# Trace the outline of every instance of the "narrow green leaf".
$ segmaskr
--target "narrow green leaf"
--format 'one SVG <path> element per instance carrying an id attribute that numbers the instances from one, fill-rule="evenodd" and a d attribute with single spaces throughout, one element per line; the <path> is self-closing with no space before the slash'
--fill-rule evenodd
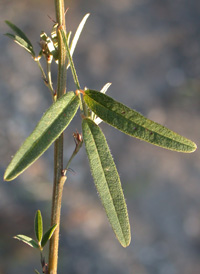
<path id="1" fill-rule="evenodd" d="M 10 22 L 11 21 L 6 20 L 5 22 L 17 35 L 18 36 L 22 38 L 23 40 L 27 42 L 27 44 L 31 45 L 29 46 L 33 48 L 33 47 L 30 41 L 23 31 L 17 27 L 17 26 Z"/>
<path id="2" fill-rule="evenodd" d="M 33 50 L 32 46 L 29 45 L 25 40 L 20 37 L 19 36 L 8 33 L 5 34 L 5 35 L 12 39 L 15 42 L 26 50 L 34 57 L 35 57 L 35 54 Z"/>
<path id="3" fill-rule="evenodd" d="M 34 270 L 36 274 L 40 274 L 36 269 Z"/>
<path id="4" fill-rule="evenodd" d="M 130 227 L 127 209 L 123 193 L 119 176 L 108 146 L 104 135 L 101 130 L 91 119 L 85 118 L 82 123 L 83 135 L 83 139 L 85 143 L 86 150 L 89 160 L 92 175 L 98 192 L 106 212 L 111 225 L 119 241 L 123 247 L 127 247 L 130 243 L 131 238 L 130 231 Z"/>
<path id="5" fill-rule="evenodd" d="M 63 28 L 59 28 L 58 31 L 59 31 L 61 35 L 65 46 L 66 52 L 67 57 L 70 65 L 72 74 L 74 81 L 75 85 L 76 83 L 77 89 L 80 89 L 80 85 L 76 71 L 74 64 L 73 59 L 71 55 L 70 50 L 68 44 L 68 40 L 65 32 Z"/>
<path id="6" fill-rule="evenodd" d="M 59 136 L 67 127 L 78 110 L 80 101 L 78 96 L 74 95 L 74 92 L 69 92 L 60 98 L 48 109 L 39 122 L 34 130 L 31 134 L 25 141 L 15 155 L 9 165 L 6 171 L 4 176 L 4 180 L 9 181 L 14 179 L 33 163 L 40 156 L 45 152 L 48 148 Z"/>
<path id="7" fill-rule="evenodd" d="M 39 243 L 41 242 L 43 234 L 43 222 L 41 212 L 40 210 L 37 210 L 35 217 L 35 231 L 36 237 Z"/>
<path id="8" fill-rule="evenodd" d="M 91 90 L 86 90 L 85 92 L 84 99 L 89 108 L 99 117 L 104 121 L 112 126 L 125 133 L 132 136 L 150 143 L 167 149 L 176 151 L 181 152 L 189 153 L 195 151 L 197 147 L 195 143 L 188 139 L 159 124 L 148 119 L 139 113 L 116 101 L 110 97 L 97 91 Z"/>
<path id="9" fill-rule="evenodd" d="M 22 241 L 26 244 L 34 248 L 39 248 L 39 246 L 36 241 L 29 237 L 24 235 L 19 235 L 12 237 L 18 240 Z"/>
<path id="10" fill-rule="evenodd" d="M 74 51 L 76 47 L 78 41 L 84 26 L 90 14 L 89 13 L 85 15 L 81 21 L 72 40 L 70 47 L 70 53 L 72 57 L 74 52 Z M 67 68 L 71 65 L 70 64 L 69 62 Z"/>
<path id="11" fill-rule="evenodd" d="M 42 238 L 41 245 L 43 248 L 45 246 L 48 240 L 50 240 L 50 239 L 52 236 L 57 226 L 57 224 L 56 224 L 52 226 L 51 227 L 47 232 L 46 232 Z"/>

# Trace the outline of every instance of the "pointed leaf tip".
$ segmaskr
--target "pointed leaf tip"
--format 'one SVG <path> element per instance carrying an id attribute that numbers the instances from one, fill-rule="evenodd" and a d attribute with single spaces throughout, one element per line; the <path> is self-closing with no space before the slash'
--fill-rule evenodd
<path id="1" fill-rule="evenodd" d="M 188 139 L 159 124 L 155 122 L 148 119 L 139 113 L 106 95 L 94 90 L 85 90 L 84 100 L 90 109 L 100 118 L 107 123 L 128 135 L 167 149 L 179 152 L 190 153 L 195 151 L 197 147 L 195 143 Z"/>
<path id="2" fill-rule="evenodd" d="M 130 227 L 127 209 L 119 176 L 114 162 L 108 146 L 104 135 L 100 128 L 92 120 L 85 118 L 82 123 L 83 134 L 83 138 L 85 145 L 93 178 L 98 192 L 110 223 L 117 238 L 123 247 L 127 247 L 130 243 L 131 238 Z"/>
<path id="3" fill-rule="evenodd" d="M 81 21 L 78 27 L 71 43 L 70 47 L 70 51 L 71 57 L 72 57 L 78 41 L 82 31 L 87 20 L 90 14 L 89 13 L 85 15 Z M 71 65 L 70 64 L 69 62 L 67 68 Z"/>
<path id="4" fill-rule="evenodd" d="M 52 236 L 57 226 L 57 224 L 56 224 L 52 226 L 51 226 L 49 230 L 46 232 L 42 238 L 41 245 L 43 248 L 45 246 L 48 240 L 50 240 L 50 239 Z"/>
<path id="5" fill-rule="evenodd" d="M 4 176 L 4 180 L 9 181 L 13 180 L 39 158 L 50 146 L 60 135 L 67 127 L 75 115 L 79 107 L 80 100 L 79 97 L 74 94 L 74 92 L 68 92 L 57 100 L 44 114 L 34 130 L 31 134 L 25 141 L 15 155 L 6 170 Z"/>
<path id="6" fill-rule="evenodd" d="M 18 36 L 22 38 L 23 40 L 27 42 L 27 44 L 28 44 L 33 48 L 32 44 L 24 32 L 20 29 L 14 24 L 7 20 L 5 20 L 5 22 L 17 35 Z"/>
<path id="7" fill-rule="evenodd" d="M 11 34 L 9 33 L 4 34 L 15 42 L 22 47 L 31 54 L 32 57 L 35 57 L 35 54 L 32 46 L 31 46 L 22 38 L 16 35 Z"/>
<path id="8" fill-rule="evenodd" d="M 6 20 L 5 22 L 15 33 L 14 35 L 9 33 L 4 34 L 13 40 L 18 44 L 29 52 L 32 56 L 33 57 L 35 57 L 35 52 L 34 52 L 32 44 L 24 32 L 15 25 L 9 21 Z"/>

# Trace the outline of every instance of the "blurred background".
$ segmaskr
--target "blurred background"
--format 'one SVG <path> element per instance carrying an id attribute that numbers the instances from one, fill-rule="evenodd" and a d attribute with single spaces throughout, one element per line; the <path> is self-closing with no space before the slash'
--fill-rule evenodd
<path id="1" fill-rule="evenodd" d="M 200 154 L 198 150 L 192 154 L 184 154 L 168 151 L 129 137 L 106 125 L 101 124 L 118 168 L 128 207 L 132 233 L 132 245 L 125 249 L 117 242 L 101 205 L 92 180 L 84 147 L 70 165 L 74 172 L 68 172 L 68 178 L 64 189 L 60 238 L 59 269 L 58 273 L 83 274 L 189 274 L 198 274 L 200 267 Z M 107 81 L 112 83 L 107 94 L 142 113 L 149 118 L 161 123 L 199 144 L 200 125 L 200 2 L 195 0 L 105 0 L 92 1 L 68 0 L 65 6 L 70 8 L 67 14 L 67 29 L 74 32 L 85 13 L 91 13 L 74 54 L 74 60 L 82 87 L 100 90 Z M 2 178 L 6 167 L 23 141 L 32 131 L 44 112 L 51 105 L 51 97 L 41 78 L 40 71 L 27 52 L 2 34 L 10 31 L 3 20 L 10 20 L 24 31 L 33 43 L 36 53 L 40 50 L 38 43 L 41 30 L 49 34 L 53 24 L 48 15 L 54 19 L 54 1 L 41 0 L 0 0 L 0 94 L 0 243 L 0 274 L 34 273 L 34 267 L 41 272 L 39 253 L 24 244 L 12 238 L 15 234 L 24 234 L 34 237 L 33 222 L 36 210 L 40 209 L 44 219 L 44 229 L 49 228 L 50 221 L 53 169 L 53 151 L 52 147 L 31 167 L 14 181 L 5 183 Z M 74 150 L 73 131 L 81 130 L 79 114 L 65 132 L 65 164 Z M 68 90 L 75 90 L 70 71 L 67 76 L 69 81 Z M 53 81 L 56 88 L 56 65 L 53 65 Z"/>

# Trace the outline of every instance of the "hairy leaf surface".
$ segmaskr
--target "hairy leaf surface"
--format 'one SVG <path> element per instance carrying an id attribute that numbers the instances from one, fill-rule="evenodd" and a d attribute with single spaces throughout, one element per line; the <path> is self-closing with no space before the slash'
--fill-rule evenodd
<path id="1" fill-rule="evenodd" d="M 6 171 L 4 176 L 4 180 L 9 181 L 15 178 L 27 168 L 40 156 L 45 152 L 48 148 L 59 136 L 67 127 L 78 110 L 80 101 L 78 96 L 74 95 L 74 92 L 69 92 L 60 98 L 48 109 L 39 122 L 34 130 L 31 134 L 25 141 L 17 152 L 13 158 Z"/>
<path id="2" fill-rule="evenodd" d="M 195 143 L 188 139 L 159 124 L 148 119 L 139 113 L 120 103 L 116 101 L 110 97 L 97 91 L 91 90 L 85 90 L 84 93 L 84 99 L 89 108 L 99 117 L 104 121 L 112 126 L 125 133 L 132 136 L 150 143 L 167 149 L 182 152 L 189 153 L 195 151 L 197 147 Z"/>
<path id="3" fill-rule="evenodd" d="M 83 138 L 89 160 L 92 175 L 98 192 L 106 212 L 111 225 L 119 241 L 123 247 L 129 246 L 131 237 L 130 234 L 130 228 L 128 214 L 119 176 L 104 135 L 101 130 L 91 119 L 85 118 L 82 123 L 83 134 Z"/>

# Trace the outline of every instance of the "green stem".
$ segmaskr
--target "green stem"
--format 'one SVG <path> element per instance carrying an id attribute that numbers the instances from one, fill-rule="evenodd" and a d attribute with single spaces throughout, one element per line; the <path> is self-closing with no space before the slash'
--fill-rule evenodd
<path id="1" fill-rule="evenodd" d="M 49 274 L 57 274 L 58 256 L 59 237 L 60 223 L 61 203 L 62 197 L 63 187 L 66 177 L 62 175 L 63 165 L 63 133 L 55 142 L 54 149 L 54 181 L 52 202 L 51 225 L 57 224 L 57 227 L 53 235 L 50 240 L 49 251 Z M 64 49 L 64 45 L 61 36 L 58 31 L 58 47 L 59 55 L 58 68 L 57 91 L 57 98 L 61 97 L 66 91 L 66 52 Z M 58 24 L 63 26 L 65 32 L 65 17 L 64 0 L 55 0 L 56 19 Z"/>
<path id="2" fill-rule="evenodd" d="M 48 62 L 47 60 L 47 73 L 48 83 L 48 87 L 50 91 L 52 96 L 53 102 L 55 102 L 57 98 L 57 95 L 54 90 L 53 87 L 51 75 L 51 61 Z"/>
<path id="3" fill-rule="evenodd" d="M 76 85 L 78 90 L 82 89 L 81 88 L 80 85 L 76 71 L 72 56 L 71 55 L 70 50 L 68 44 L 67 37 L 62 27 L 61 26 L 58 32 L 61 34 L 65 47 L 66 51 L 66 53 L 70 66 L 74 81 L 74 82 Z M 82 114 L 83 112 L 86 117 L 88 116 L 88 110 L 86 105 L 80 93 L 79 92 L 79 97 L 81 102 L 80 107 Z"/>
<path id="4" fill-rule="evenodd" d="M 74 64 L 73 59 L 70 53 L 70 50 L 68 44 L 67 39 L 64 33 L 65 32 L 61 32 L 62 36 L 66 49 L 66 53 L 71 69 L 74 81 L 74 82 L 76 85 L 78 90 L 82 89 L 81 88 L 80 85 L 76 71 Z"/>
<path id="5" fill-rule="evenodd" d="M 39 60 L 40 56 L 38 59 L 38 57 L 33 59 L 37 62 L 38 66 L 39 67 L 42 74 L 42 76 L 45 82 L 46 80 L 47 82 L 47 78 L 45 73 Z"/>
<path id="6" fill-rule="evenodd" d="M 41 64 L 39 60 L 41 58 L 39 57 L 33 59 L 37 62 L 38 66 L 39 67 L 42 74 L 42 77 L 45 83 L 49 89 L 51 93 L 53 101 L 54 102 L 56 101 L 57 95 L 56 95 L 54 90 L 53 87 L 51 77 L 51 60 L 49 63 L 47 60 L 47 77 L 46 75 Z"/>

